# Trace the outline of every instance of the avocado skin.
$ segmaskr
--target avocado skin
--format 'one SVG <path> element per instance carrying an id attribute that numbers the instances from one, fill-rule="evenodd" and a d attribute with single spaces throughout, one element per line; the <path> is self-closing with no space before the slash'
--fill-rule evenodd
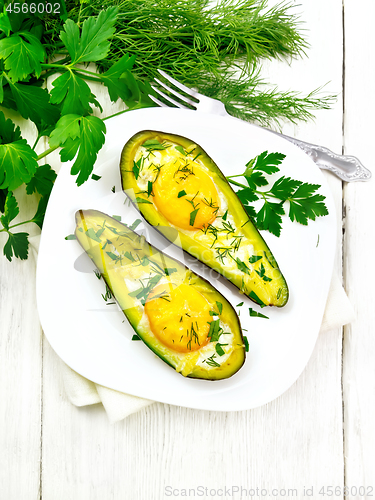
<path id="1" fill-rule="evenodd" d="M 248 216 L 243 205 L 219 168 L 204 150 L 194 142 L 184 137 L 159 131 L 145 130 L 134 135 L 125 145 L 121 153 L 120 170 L 123 190 L 146 221 L 173 243 L 210 268 L 215 270 L 235 285 L 240 291 L 254 302 L 262 306 L 272 306 L 281 307 L 285 306 L 289 298 L 289 292 L 287 283 L 279 268 L 276 260 L 260 233 Z M 219 189 L 225 196 L 231 213 L 237 222 L 237 227 L 241 227 L 246 236 L 256 250 L 255 255 L 265 255 L 263 261 L 273 277 L 273 292 L 262 294 L 270 284 L 264 285 L 253 272 L 249 280 L 246 274 L 240 279 L 237 273 L 230 272 L 217 258 L 203 258 L 205 247 L 192 238 L 180 231 L 161 214 L 153 203 L 138 203 L 136 194 L 139 190 L 133 171 L 133 163 L 136 152 L 143 143 L 151 139 L 157 139 L 160 143 L 164 141 L 182 146 L 185 150 L 194 145 L 195 147 L 194 154 L 200 153 L 199 158 L 210 173 L 211 177 Z M 177 229 L 179 238 L 175 237 L 175 231 L 170 232 L 171 228 Z M 173 239 L 169 236 L 173 234 Z"/>
<path id="2" fill-rule="evenodd" d="M 126 267 L 116 262 L 107 254 L 108 250 L 113 256 L 115 251 L 124 252 L 128 251 L 141 260 L 145 258 L 151 260 L 164 269 L 177 269 L 171 276 L 178 283 L 186 282 L 191 286 L 196 287 L 214 308 L 217 301 L 221 303 L 223 308 L 220 319 L 229 325 L 234 335 L 233 348 L 227 360 L 218 367 L 195 365 L 189 373 L 182 373 L 185 377 L 209 380 L 217 380 L 229 378 L 237 372 L 243 365 L 245 361 L 245 348 L 239 319 L 233 307 L 218 290 L 206 280 L 196 274 L 178 261 L 162 253 L 146 241 L 144 237 L 139 235 L 117 220 L 101 212 L 94 210 L 79 210 L 76 214 L 76 228 L 75 233 L 77 240 L 94 263 L 132 327 L 139 337 L 155 354 L 172 368 L 176 369 L 181 360 L 181 353 L 177 353 L 166 346 L 161 344 L 154 334 L 141 323 L 143 312 L 142 307 L 129 295 L 129 291 L 124 284 L 124 276 L 126 276 Z M 145 273 L 151 272 L 149 264 L 142 266 Z M 99 234 L 98 230 L 104 227 L 103 231 Z M 95 239 L 98 233 L 100 242 Z M 92 229 L 90 236 L 86 233 Z M 105 243 L 109 240 L 111 244 Z M 106 227 L 111 226 L 111 230 Z"/>

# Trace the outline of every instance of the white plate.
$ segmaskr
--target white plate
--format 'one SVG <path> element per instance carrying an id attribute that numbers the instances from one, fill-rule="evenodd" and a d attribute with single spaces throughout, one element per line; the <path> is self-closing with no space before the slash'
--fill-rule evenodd
<path id="1" fill-rule="evenodd" d="M 75 177 L 70 175 L 70 165 L 64 165 L 55 183 L 46 214 L 38 258 L 37 281 L 37 300 L 42 327 L 52 347 L 67 365 L 88 379 L 113 389 L 141 397 L 181 406 L 210 410 L 228 411 L 254 408 L 275 399 L 291 386 L 303 370 L 314 348 L 323 314 L 332 272 L 336 236 L 335 211 L 329 189 L 321 172 L 305 154 L 292 144 L 266 131 L 235 119 L 176 109 L 154 108 L 128 112 L 108 121 L 105 145 L 99 153 L 94 172 L 103 177 L 98 181 L 90 180 L 80 187 L 75 186 Z M 124 145 L 133 134 L 146 128 L 182 135 L 195 141 L 207 152 L 226 175 L 243 172 L 244 166 L 250 159 L 266 150 L 286 154 L 281 174 L 322 186 L 319 192 L 325 195 L 330 216 L 321 217 L 305 226 L 293 223 L 285 216 L 281 235 L 279 239 L 267 232 L 263 233 L 289 285 L 290 299 L 284 308 L 265 308 L 261 310 L 269 319 L 250 317 L 247 308 L 261 309 L 226 281 L 172 245 L 144 222 L 138 227 L 153 244 L 175 258 L 182 260 L 212 283 L 234 305 L 246 302 L 239 310 L 241 323 L 249 340 L 250 348 L 244 367 L 229 380 L 211 382 L 184 378 L 161 361 L 141 342 L 131 341 L 133 331 L 117 305 L 106 305 L 101 296 L 105 284 L 93 274 L 94 266 L 75 240 L 64 240 L 75 228 L 75 212 L 79 209 L 98 209 L 110 215 L 120 215 L 123 222 L 131 223 L 141 215 L 130 205 L 120 187 L 119 156 Z"/>

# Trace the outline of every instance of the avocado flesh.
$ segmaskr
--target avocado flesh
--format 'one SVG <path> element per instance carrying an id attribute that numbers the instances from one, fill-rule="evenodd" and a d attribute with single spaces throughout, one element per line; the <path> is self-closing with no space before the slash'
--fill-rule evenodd
<path id="1" fill-rule="evenodd" d="M 137 207 L 144 218 L 168 239 L 196 258 L 228 279 L 244 294 L 261 306 L 270 305 L 281 307 L 287 303 L 289 294 L 288 287 L 275 259 L 263 238 L 248 216 L 242 204 L 219 168 L 200 146 L 183 137 L 156 131 L 142 131 L 133 136 L 124 146 L 121 157 L 120 166 L 123 190 Z M 213 182 L 220 197 L 220 206 L 217 211 L 215 220 L 200 229 L 192 227 L 190 231 L 170 222 L 155 203 L 154 185 L 166 164 L 170 164 L 174 157 L 180 165 L 183 159 L 186 164 L 204 170 Z M 171 239 L 171 231 L 166 228 L 173 228 L 178 231 L 179 238 Z M 182 195 L 190 203 L 194 203 L 194 197 Z M 184 180 L 178 180 L 183 193 Z M 155 150 L 151 149 L 154 142 Z"/>
<path id="2" fill-rule="evenodd" d="M 237 315 L 230 303 L 210 284 L 177 261 L 159 251 L 147 242 L 143 236 L 139 236 L 125 225 L 101 212 L 93 210 L 79 210 L 76 214 L 76 229 L 75 234 L 78 241 L 97 267 L 123 312 L 136 333 L 153 352 L 182 375 L 193 378 L 215 380 L 228 378 L 238 371 L 245 361 L 245 349 L 241 329 Z M 212 334 L 212 341 L 197 350 L 189 352 L 178 352 L 164 345 L 152 331 L 149 319 L 145 313 L 145 305 L 148 296 L 155 288 L 163 283 L 177 287 L 183 284 L 193 288 L 201 294 L 215 313 L 211 318 L 216 324 L 212 325 L 223 329 L 222 334 L 215 340 Z M 189 326 L 189 319 L 184 316 L 185 323 Z M 226 354 L 219 355 L 216 350 L 219 343 L 219 352 Z M 218 302 L 222 309 L 219 315 Z M 229 344 L 220 349 L 221 344 Z M 178 316 L 182 311 L 177 311 Z"/>

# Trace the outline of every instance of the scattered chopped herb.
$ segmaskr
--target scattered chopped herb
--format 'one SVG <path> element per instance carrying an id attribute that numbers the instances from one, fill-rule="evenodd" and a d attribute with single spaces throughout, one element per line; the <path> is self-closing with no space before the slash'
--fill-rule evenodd
<path id="1" fill-rule="evenodd" d="M 130 229 L 134 231 L 142 221 L 140 220 L 142 219 L 136 219 L 129 228 Z"/>
<path id="2" fill-rule="evenodd" d="M 141 203 L 148 204 L 152 204 L 152 202 L 150 202 L 150 201 L 140 197 L 136 197 L 136 201 L 138 204 Z"/>
<path id="3" fill-rule="evenodd" d="M 139 175 L 142 164 L 142 159 L 140 158 L 136 163 L 133 159 L 133 166 L 132 170 L 134 174 L 136 180 L 138 180 Z"/>
<path id="4" fill-rule="evenodd" d="M 250 275 L 250 270 L 246 264 L 238 258 L 236 258 L 236 260 L 237 268 L 241 271 L 249 275 Z"/>
<path id="5" fill-rule="evenodd" d="M 212 316 L 218 316 L 218 313 L 215 311 L 211 311 L 213 310 L 209 311 L 209 314 Z"/>
<path id="6" fill-rule="evenodd" d="M 261 300 L 256 294 L 254 291 L 252 291 L 249 293 L 249 297 L 259 304 L 260 305 L 264 307 L 265 305 Z"/>
<path id="7" fill-rule="evenodd" d="M 161 143 L 157 140 L 155 139 L 151 139 L 146 141 L 142 144 L 142 147 L 146 148 L 148 151 L 157 150 L 165 150 L 167 146 L 163 143 Z"/>
<path id="8" fill-rule="evenodd" d="M 135 334 L 135 335 L 132 336 L 131 340 L 134 341 L 138 341 L 142 340 L 139 336 Z"/>
<path id="9" fill-rule="evenodd" d="M 94 229 L 93 228 L 89 228 L 89 229 L 85 231 L 85 233 L 87 236 L 95 241 L 100 243 L 101 241 L 100 237 L 98 237 Z"/>
<path id="10" fill-rule="evenodd" d="M 222 356 L 226 353 L 225 352 L 222 347 L 222 346 L 226 346 L 229 344 L 224 344 L 216 343 L 215 345 L 215 349 L 217 353 L 220 356 Z"/>
<path id="11" fill-rule="evenodd" d="M 168 276 L 169 276 L 174 273 L 178 271 L 177 270 L 176 268 L 164 268 L 164 273 Z"/>
<path id="12" fill-rule="evenodd" d="M 112 218 L 120 222 L 121 222 L 121 216 L 117 215 L 112 215 Z"/>
<path id="13" fill-rule="evenodd" d="M 319 244 L 320 235 L 318 233 L 318 237 L 316 247 L 317 248 Z"/>
<path id="14" fill-rule="evenodd" d="M 240 302 L 240 303 L 235 306 L 237 307 L 239 307 L 243 306 L 244 302 Z"/>
<path id="15" fill-rule="evenodd" d="M 185 190 L 181 190 L 178 194 L 178 198 L 180 198 L 186 195 L 187 194 Z"/>
<path id="16" fill-rule="evenodd" d="M 244 344 L 245 348 L 245 352 L 249 352 L 249 344 L 248 340 L 246 336 L 243 336 Z"/>
<path id="17" fill-rule="evenodd" d="M 222 311 L 223 307 L 221 302 L 216 301 L 216 304 L 218 308 L 220 316 L 222 313 Z"/>
<path id="18" fill-rule="evenodd" d="M 251 317 L 258 317 L 268 319 L 270 318 L 256 311 L 251 308 L 249 308 L 249 313 Z"/>
<path id="19" fill-rule="evenodd" d="M 261 264 L 259 270 L 255 270 L 255 271 L 258 275 L 260 277 L 265 281 L 268 282 L 272 281 L 272 278 L 267 277 L 265 274 L 265 269 L 263 264 Z"/>
<path id="20" fill-rule="evenodd" d="M 222 220 L 226 221 L 227 219 L 228 214 L 228 210 L 225 210 L 227 211 L 223 214 L 222 219 Z"/>
<path id="21" fill-rule="evenodd" d="M 77 239 L 75 235 L 76 234 L 71 234 L 67 236 L 66 235 L 65 240 L 75 240 Z"/>
<path id="22" fill-rule="evenodd" d="M 182 146 L 175 146 L 175 149 L 179 152 L 185 156 L 187 156 L 188 153 L 186 152 Z"/>
<path id="23" fill-rule="evenodd" d="M 221 328 L 220 327 L 220 320 L 218 319 L 208 323 L 210 326 L 208 336 L 210 338 L 210 342 L 214 342 L 218 341 L 219 337 L 221 333 L 220 332 Z"/>
<path id="24" fill-rule="evenodd" d="M 215 367 L 220 367 L 220 364 L 215 361 L 214 358 L 217 356 L 214 354 L 210 357 L 205 359 L 206 363 L 210 366 Z"/>
<path id="25" fill-rule="evenodd" d="M 92 174 L 91 178 L 96 181 L 100 180 L 101 178 L 102 177 L 95 174 Z"/>
<path id="26" fill-rule="evenodd" d="M 190 214 L 190 223 L 189 221 L 190 226 L 194 226 L 195 221 L 197 213 L 198 213 L 199 209 L 200 208 L 193 210 Z"/>
<path id="27" fill-rule="evenodd" d="M 254 255 L 250 257 L 249 260 L 250 263 L 255 263 L 259 260 L 262 259 L 262 256 L 256 256 Z"/>
<path id="28" fill-rule="evenodd" d="M 283 288 L 279 288 L 277 294 L 277 299 L 279 299 L 281 295 L 282 289 Z"/>
<path id="29" fill-rule="evenodd" d="M 115 187 L 114 185 L 111 189 L 112 192 L 115 193 Z"/>
<path id="30" fill-rule="evenodd" d="M 151 181 L 148 181 L 147 194 L 149 197 L 152 194 L 153 184 Z"/>
<path id="31" fill-rule="evenodd" d="M 106 252 L 106 253 L 111 259 L 116 261 L 119 260 L 119 256 L 118 256 L 115 254 L 111 252 Z"/>

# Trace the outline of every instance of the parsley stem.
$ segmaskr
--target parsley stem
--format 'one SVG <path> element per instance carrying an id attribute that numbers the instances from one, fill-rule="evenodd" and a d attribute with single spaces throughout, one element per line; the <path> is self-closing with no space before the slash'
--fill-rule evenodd
<path id="1" fill-rule="evenodd" d="M 243 188 L 249 187 L 245 185 L 232 180 L 229 180 L 230 183 Z M 227 179 L 229 179 L 228 176 Z"/>
<path id="2" fill-rule="evenodd" d="M 54 146 L 56 147 L 52 147 L 48 149 L 39 155 L 38 154 L 37 161 L 38 161 L 46 156 L 58 148 L 58 146 Z"/>

